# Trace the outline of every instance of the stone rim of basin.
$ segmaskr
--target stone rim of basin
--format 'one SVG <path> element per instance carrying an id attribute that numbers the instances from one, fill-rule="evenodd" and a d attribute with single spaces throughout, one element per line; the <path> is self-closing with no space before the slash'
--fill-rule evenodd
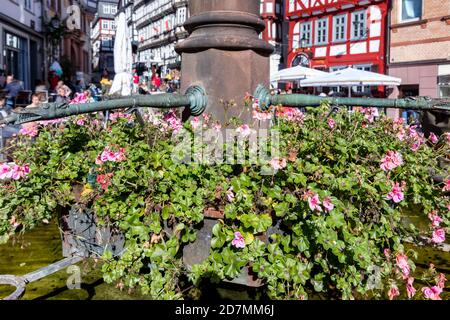
<path id="1" fill-rule="evenodd" d="M 16 300 L 20 298 L 23 294 L 25 292 L 26 282 L 22 277 L 11 275 L 0 275 L 0 285 L 8 285 L 12 286 L 16 288 L 16 290 L 5 298 L 1 298 L 1 300 Z"/>

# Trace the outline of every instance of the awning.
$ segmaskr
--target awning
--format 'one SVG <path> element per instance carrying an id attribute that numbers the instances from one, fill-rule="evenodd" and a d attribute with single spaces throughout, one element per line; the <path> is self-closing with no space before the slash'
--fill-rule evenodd
<path id="1" fill-rule="evenodd" d="M 345 86 L 396 86 L 400 85 L 402 80 L 399 78 L 389 76 L 382 74 L 362 70 L 354 69 L 349 67 L 348 68 L 330 73 L 324 76 L 307 79 L 301 81 L 300 84 L 303 87 L 314 87 Z"/>
<path id="2" fill-rule="evenodd" d="M 328 73 L 314 69 L 308 68 L 301 66 L 297 66 L 295 67 L 289 68 L 281 70 L 272 74 L 270 78 L 270 82 L 289 82 L 318 77 L 327 75 Z"/>

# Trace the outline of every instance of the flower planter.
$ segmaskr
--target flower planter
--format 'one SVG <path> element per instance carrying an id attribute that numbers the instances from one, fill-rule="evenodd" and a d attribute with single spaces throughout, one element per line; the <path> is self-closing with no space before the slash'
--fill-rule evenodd
<path id="1" fill-rule="evenodd" d="M 60 207 L 58 211 L 58 220 L 61 232 L 63 257 L 69 257 L 74 255 L 86 257 L 93 256 L 101 256 L 107 250 L 111 251 L 114 256 L 120 255 L 124 247 L 125 240 L 123 234 L 115 228 L 108 224 L 104 225 L 99 225 L 98 218 L 91 209 L 75 206 L 71 207 Z M 73 190 L 76 200 L 80 198 L 82 186 L 74 186 Z"/>

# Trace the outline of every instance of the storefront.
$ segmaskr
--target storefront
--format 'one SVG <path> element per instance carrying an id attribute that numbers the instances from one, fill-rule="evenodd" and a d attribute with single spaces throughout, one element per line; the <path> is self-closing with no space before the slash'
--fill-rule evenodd
<path id="1" fill-rule="evenodd" d="M 438 80 L 439 98 L 450 98 L 450 64 L 445 64 L 447 65 L 440 65 L 438 69 Z"/>
<path id="2" fill-rule="evenodd" d="M 42 50 L 43 52 L 43 39 L 41 35 L 32 29 L 19 24 L 11 19 L 0 14 L 0 68 L 6 73 L 13 73 L 15 78 L 22 81 L 25 89 L 30 90 L 34 89 L 35 81 L 44 79 Z"/>

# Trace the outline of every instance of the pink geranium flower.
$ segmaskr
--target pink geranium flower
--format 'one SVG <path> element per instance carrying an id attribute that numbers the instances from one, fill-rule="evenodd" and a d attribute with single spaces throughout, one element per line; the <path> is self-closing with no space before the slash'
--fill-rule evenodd
<path id="1" fill-rule="evenodd" d="M 444 274 L 442 273 L 440 273 L 437 281 L 437 286 L 442 289 L 445 287 L 445 283 L 446 279 Z"/>
<path id="2" fill-rule="evenodd" d="M 332 129 L 334 128 L 336 123 L 334 119 L 330 118 L 328 120 L 328 126 Z"/>
<path id="3" fill-rule="evenodd" d="M 262 121 L 270 120 L 272 117 L 272 113 L 268 112 L 261 112 L 255 109 L 252 112 L 253 118 L 257 120 Z"/>
<path id="4" fill-rule="evenodd" d="M 432 223 L 432 226 L 434 227 L 438 227 L 441 225 L 439 224 L 443 222 L 443 219 L 438 215 L 436 211 L 433 211 L 428 214 L 428 217 Z"/>
<path id="5" fill-rule="evenodd" d="M 417 152 L 419 149 L 421 145 L 422 144 L 416 143 L 415 143 L 411 146 L 411 150 L 414 152 Z"/>
<path id="6" fill-rule="evenodd" d="M 6 164 L 1 164 L 0 167 L 0 178 L 1 180 L 10 179 L 12 175 L 12 171 L 10 166 Z"/>
<path id="7" fill-rule="evenodd" d="M 390 260 L 390 256 L 391 252 L 390 249 L 386 248 L 385 248 L 383 252 L 387 260 Z"/>
<path id="8" fill-rule="evenodd" d="M 395 203 L 400 203 L 404 198 L 404 192 L 403 194 L 402 189 L 399 184 L 400 183 L 395 183 L 391 191 L 388 195 L 386 199 L 391 200 Z"/>
<path id="9" fill-rule="evenodd" d="M 422 292 L 425 298 L 432 300 L 441 300 L 440 295 L 442 293 L 442 289 L 437 286 L 432 286 L 434 287 L 426 287 L 422 288 Z"/>
<path id="10" fill-rule="evenodd" d="M 126 161 L 125 150 L 124 148 L 120 148 L 118 152 L 114 152 L 109 148 L 111 147 L 105 147 L 104 151 L 99 155 L 98 155 L 96 159 L 96 163 L 97 165 L 101 165 L 105 162 L 117 162 Z"/>
<path id="11" fill-rule="evenodd" d="M 450 192 L 450 179 L 447 179 L 445 183 L 445 186 L 443 188 L 443 192 Z"/>
<path id="12" fill-rule="evenodd" d="M 405 279 L 406 278 L 409 276 L 411 270 L 409 265 L 408 262 L 408 258 L 406 255 L 402 254 L 398 254 L 396 257 L 396 264 L 397 266 L 401 271 Z"/>
<path id="13" fill-rule="evenodd" d="M 287 166 L 287 162 L 286 159 L 282 158 L 281 158 L 275 157 L 277 158 L 273 158 L 270 162 L 270 166 L 275 170 L 279 170 L 283 169 Z"/>
<path id="14" fill-rule="evenodd" d="M 15 165 L 14 165 L 12 169 L 11 179 L 18 180 L 24 177 L 29 174 L 30 171 L 28 165 L 23 166 Z"/>
<path id="15" fill-rule="evenodd" d="M 319 199 L 319 198 L 318 194 L 314 194 L 313 196 L 308 198 L 308 202 L 309 206 L 312 211 L 317 211 L 322 212 L 322 209 L 320 205 L 321 203 Z"/>
<path id="16" fill-rule="evenodd" d="M 235 197 L 233 190 L 233 187 L 229 187 L 231 188 L 226 192 L 227 199 L 229 202 L 233 202 L 233 201 Z"/>
<path id="17" fill-rule="evenodd" d="M 333 205 L 331 197 L 325 197 L 323 200 L 323 207 L 329 212 L 330 212 L 334 209 L 334 205 Z"/>
<path id="18" fill-rule="evenodd" d="M 80 126 L 84 126 L 85 124 L 85 119 L 83 118 L 79 119 L 76 121 L 76 124 Z"/>
<path id="19" fill-rule="evenodd" d="M 388 292 L 388 296 L 390 300 L 392 300 L 396 297 L 400 295 L 400 293 L 398 287 L 396 285 L 392 285 L 389 290 Z"/>
<path id="20" fill-rule="evenodd" d="M 438 244 L 443 243 L 445 240 L 445 231 L 442 227 L 441 229 L 437 229 L 433 231 L 432 238 L 432 242 Z"/>
<path id="21" fill-rule="evenodd" d="M 247 137 L 251 134 L 251 130 L 249 126 L 246 124 L 243 125 L 236 129 L 236 132 L 240 134 L 243 138 Z"/>
<path id="22" fill-rule="evenodd" d="M 408 298 L 411 299 L 416 293 L 416 289 L 413 287 L 414 279 L 413 277 L 409 277 L 407 281 L 406 287 Z"/>
<path id="23" fill-rule="evenodd" d="M 34 137 L 38 135 L 38 129 L 37 125 L 27 125 L 29 126 L 24 126 L 24 127 L 20 129 L 19 134 L 22 135 L 32 137 Z"/>
<path id="24" fill-rule="evenodd" d="M 381 160 L 381 164 L 380 166 L 382 170 L 386 171 L 390 171 L 403 164 L 403 160 L 402 156 L 399 152 L 393 151 L 388 151 L 385 157 Z"/>
<path id="25" fill-rule="evenodd" d="M 231 244 L 237 248 L 244 248 L 245 246 L 245 240 L 241 233 L 239 232 L 235 232 L 234 234 L 234 238 Z"/>
<path id="26" fill-rule="evenodd" d="M 198 128 L 200 125 L 201 124 L 199 119 L 198 117 L 194 117 L 191 121 L 191 125 L 194 130 Z"/>
<path id="27" fill-rule="evenodd" d="M 430 141 L 434 144 L 438 143 L 439 139 L 436 135 L 437 134 L 435 134 L 431 132 L 429 137 Z"/>
<path id="28" fill-rule="evenodd" d="M 217 122 L 213 124 L 212 127 L 213 129 L 217 131 L 217 132 L 221 130 L 222 126 L 219 122 Z"/>

